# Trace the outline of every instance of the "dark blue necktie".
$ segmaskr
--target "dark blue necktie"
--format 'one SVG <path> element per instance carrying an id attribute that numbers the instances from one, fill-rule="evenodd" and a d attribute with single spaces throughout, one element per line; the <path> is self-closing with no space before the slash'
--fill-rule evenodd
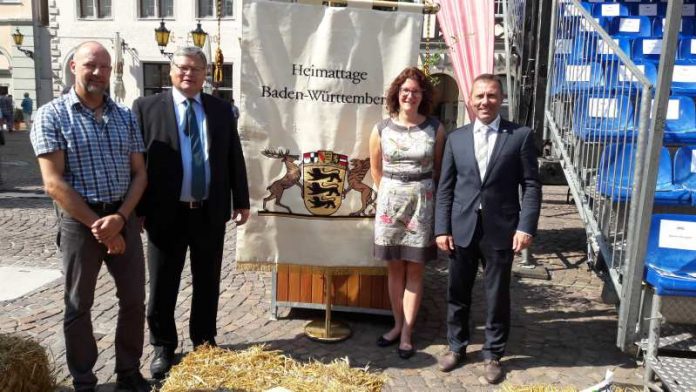
<path id="1" fill-rule="evenodd" d="M 197 120 L 194 108 L 195 100 L 190 97 L 186 102 L 186 119 L 185 134 L 190 138 L 192 156 L 191 163 L 191 194 L 194 200 L 203 200 L 205 193 L 205 172 L 203 148 Z"/>

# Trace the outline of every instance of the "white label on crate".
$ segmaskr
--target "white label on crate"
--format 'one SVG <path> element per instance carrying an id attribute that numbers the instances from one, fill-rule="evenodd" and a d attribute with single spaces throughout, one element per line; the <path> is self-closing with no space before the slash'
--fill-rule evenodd
<path id="1" fill-rule="evenodd" d="M 666 23 L 666 18 L 663 18 L 662 21 L 662 31 L 664 34 Z M 683 27 L 683 21 L 680 21 L 680 25 L 679 32 L 681 32 Z"/>
<path id="2" fill-rule="evenodd" d="M 619 26 L 619 31 L 621 32 L 636 33 L 640 31 L 640 18 L 621 18 Z"/>
<path id="3" fill-rule="evenodd" d="M 644 40 L 643 41 L 643 54 L 659 54 L 661 53 L 662 43 L 662 39 L 646 39 Z"/>
<path id="4" fill-rule="evenodd" d="M 610 46 L 609 46 L 604 40 L 600 39 L 597 42 L 597 50 L 598 54 L 613 54 L 614 52 Z M 619 39 L 613 39 L 613 40 L 618 46 L 619 42 Z"/>
<path id="5" fill-rule="evenodd" d="M 591 65 L 567 65 L 565 71 L 565 80 L 571 82 L 589 82 L 591 77 Z"/>
<path id="6" fill-rule="evenodd" d="M 556 42 L 556 46 L 555 50 L 556 54 L 570 54 L 571 52 L 572 44 L 572 40 L 568 39 L 557 39 Z"/>
<path id="7" fill-rule="evenodd" d="M 580 20 L 580 30 L 582 31 L 586 31 L 590 32 L 594 31 L 594 28 L 592 24 L 587 20 L 583 18 L 583 19 Z M 598 18 L 594 18 L 594 19 L 599 25 L 599 21 L 600 22 Z"/>
<path id="8" fill-rule="evenodd" d="M 693 152 L 692 153 L 691 167 L 690 169 L 692 173 L 696 173 L 696 149 L 695 149 L 691 151 Z"/>
<path id="9" fill-rule="evenodd" d="M 614 98 L 590 98 L 588 106 L 588 114 L 590 117 L 609 118 L 618 118 L 617 104 L 617 100 Z"/>
<path id="10" fill-rule="evenodd" d="M 622 65 L 619 68 L 619 73 L 618 77 L 620 82 L 634 82 L 638 81 L 637 76 L 636 78 L 630 70 L 626 67 L 626 66 Z M 645 71 L 645 65 L 641 64 L 636 66 L 644 75 Z"/>
<path id="11" fill-rule="evenodd" d="M 639 9 L 639 15 L 642 16 L 657 16 L 657 4 L 640 4 L 638 5 Z"/>
<path id="12" fill-rule="evenodd" d="M 688 250 L 696 250 L 696 222 L 691 222 L 662 219 L 660 221 L 658 247 L 661 248 Z"/>
<path id="13" fill-rule="evenodd" d="M 673 69 L 673 77 L 672 81 L 674 82 L 691 83 L 696 82 L 696 65 L 675 65 Z"/>
<path id="14" fill-rule="evenodd" d="M 601 7 L 601 15 L 604 16 L 619 16 L 620 14 L 620 5 L 619 3 L 615 3 L 613 4 L 602 4 Z"/>
<path id="15" fill-rule="evenodd" d="M 696 4 L 683 4 L 682 15 L 682 16 L 686 16 L 691 17 L 696 16 Z"/>
<path id="16" fill-rule="evenodd" d="M 690 53 L 692 54 L 696 54 L 696 39 L 691 39 L 690 42 L 691 42 L 690 49 Z"/>

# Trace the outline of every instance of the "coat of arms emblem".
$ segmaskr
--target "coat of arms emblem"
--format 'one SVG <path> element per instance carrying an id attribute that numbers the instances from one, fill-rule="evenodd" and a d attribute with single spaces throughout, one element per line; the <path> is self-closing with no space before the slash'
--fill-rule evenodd
<path id="1" fill-rule="evenodd" d="M 345 178 L 348 162 L 348 156 L 325 150 L 320 151 L 308 152 L 303 154 L 303 197 L 306 208 L 314 215 L 326 216 L 334 213 L 340 208 L 343 196 Z"/>

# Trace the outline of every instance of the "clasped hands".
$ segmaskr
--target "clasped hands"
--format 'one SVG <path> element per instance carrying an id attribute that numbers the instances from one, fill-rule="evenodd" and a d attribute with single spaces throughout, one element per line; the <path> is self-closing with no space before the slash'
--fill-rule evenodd
<path id="1" fill-rule="evenodd" d="M 121 231 L 126 223 L 122 216 L 118 214 L 111 214 L 98 219 L 92 224 L 91 229 L 92 233 L 96 239 L 107 247 L 107 253 L 111 255 L 116 255 L 123 254 L 126 249 L 126 243 Z"/>

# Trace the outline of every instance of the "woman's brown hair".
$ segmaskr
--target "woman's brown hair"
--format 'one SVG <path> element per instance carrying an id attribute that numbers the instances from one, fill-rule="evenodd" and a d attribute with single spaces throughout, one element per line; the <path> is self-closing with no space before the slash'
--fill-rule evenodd
<path id="1" fill-rule="evenodd" d="M 431 112 L 433 91 L 433 87 L 427 76 L 419 69 L 415 67 L 408 67 L 401 72 L 392 82 L 386 94 L 386 107 L 390 115 L 394 116 L 398 114 L 400 108 L 399 97 L 401 85 L 408 79 L 412 79 L 418 83 L 422 92 L 420 106 L 419 104 L 418 112 L 423 115 L 428 116 Z"/>

